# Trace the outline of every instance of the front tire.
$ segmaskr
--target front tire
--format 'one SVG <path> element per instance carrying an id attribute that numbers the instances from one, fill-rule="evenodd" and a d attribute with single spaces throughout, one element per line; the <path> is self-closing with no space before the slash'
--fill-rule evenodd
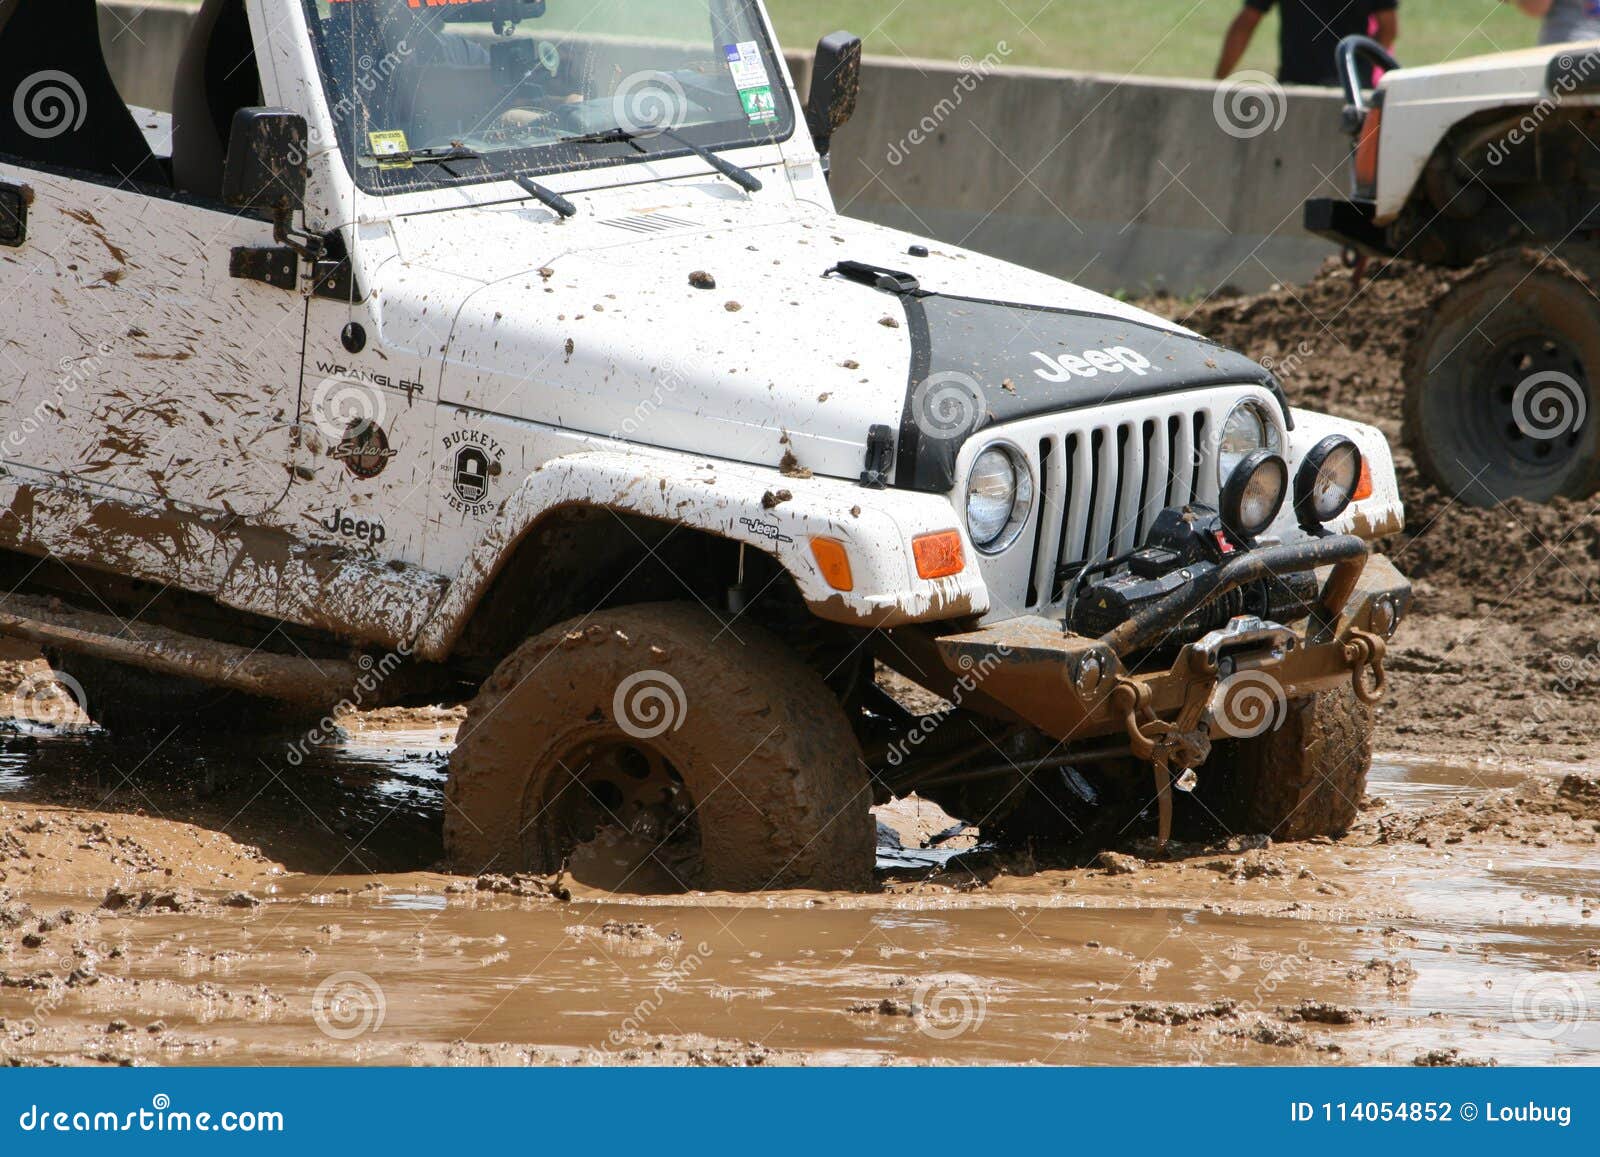
<path id="1" fill-rule="evenodd" d="M 768 633 L 744 622 L 729 630 L 697 605 L 656 604 L 603 611 L 559 625 L 526 642 L 501 663 L 470 706 L 450 766 L 445 824 L 446 853 L 460 871 L 555 871 L 598 836 L 620 834 L 637 862 L 612 887 L 666 872 L 677 886 L 745 890 L 791 887 L 856 888 L 869 884 L 876 851 L 870 794 L 860 750 L 843 710 L 821 679 Z"/>
<path id="2" fill-rule="evenodd" d="M 1200 774 L 1196 798 L 1213 822 L 1220 822 L 1229 834 L 1266 835 L 1277 841 L 1300 841 L 1320 836 L 1337 837 L 1347 832 L 1357 818 L 1371 764 L 1373 725 L 1371 713 L 1349 686 L 1288 703 L 1280 728 L 1251 738 L 1219 742 Z"/>

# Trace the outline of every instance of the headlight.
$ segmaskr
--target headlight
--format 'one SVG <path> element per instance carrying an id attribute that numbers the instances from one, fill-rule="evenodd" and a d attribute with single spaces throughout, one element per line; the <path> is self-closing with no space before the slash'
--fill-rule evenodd
<path id="1" fill-rule="evenodd" d="M 1295 491 L 1295 508 L 1297 519 L 1302 528 L 1312 532 L 1339 517 L 1351 503 L 1362 474 L 1362 456 L 1359 449 L 1348 437 L 1332 435 L 1318 442 L 1306 455 L 1297 473 Z"/>
<path id="2" fill-rule="evenodd" d="M 1255 400 L 1245 400 L 1235 406 L 1224 423 L 1219 442 L 1218 487 L 1226 484 L 1246 456 L 1258 449 L 1282 455 L 1282 445 L 1277 425 L 1262 405 Z"/>
<path id="3" fill-rule="evenodd" d="M 1221 493 L 1221 514 L 1224 525 L 1233 537 L 1241 541 L 1252 540 L 1268 528 L 1281 510 L 1288 490 L 1288 467 L 1283 457 L 1262 448 L 1247 455 L 1228 478 Z"/>
<path id="4" fill-rule="evenodd" d="M 997 444 L 989 447 L 979 454 L 968 477 L 966 512 L 968 529 L 974 545 L 984 553 L 997 553 L 1007 548 L 1017 539 L 1026 523 L 1033 501 L 1033 483 L 1029 469 L 1018 453 L 1008 446 Z"/>

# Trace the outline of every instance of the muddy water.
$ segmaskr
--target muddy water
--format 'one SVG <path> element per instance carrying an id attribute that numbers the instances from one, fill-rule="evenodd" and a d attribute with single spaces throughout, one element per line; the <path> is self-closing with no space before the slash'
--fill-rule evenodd
<path id="1" fill-rule="evenodd" d="M 175 912 L 133 916 L 93 912 L 116 872 L 69 844 L 36 887 L 16 863 L 3 885 L 41 914 L 66 907 L 82 915 L 26 947 L 23 926 L 0 930 L 0 1047 L 26 1058 L 107 1063 L 725 1063 L 968 1062 L 1285 1064 L 1399 1062 L 1454 1048 L 1457 1060 L 1600 1063 L 1600 858 L 1595 841 L 1384 843 L 1362 838 L 1233 854 L 1215 850 L 1117 875 L 1082 869 L 1043 870 L 977 855 L 946 870 L 887 873 L 871 895 L 613 897 L 575 884 L 571 903 L 491 893 L 435 872 L 447 727 L 365 736 L 289 769 L 270 741 L 132 746 L 100 737 L 12 736 L 0 752 L 0 804 L 90 824 L 139 811 L 141 847 L 159 846 L 167 824 L 200 843 L 218 834 L 261 849 L 212 889 L 243 887 L 263 903 L 238 909 L 197 901 Z M 1449 800 L 1518 784 L 1527 776 L 1388 759 L 1373 771 L 1374 814 L 1402 818 Z M 96 979 L 68 985 L 62 978 L 87 961 Z"/>

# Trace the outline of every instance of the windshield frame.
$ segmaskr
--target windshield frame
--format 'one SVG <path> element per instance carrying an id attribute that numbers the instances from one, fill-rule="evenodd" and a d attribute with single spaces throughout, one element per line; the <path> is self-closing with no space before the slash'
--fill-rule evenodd
<path id="1" fill-rule="evenodd" d="M 440 191 L 513 180 L 516 174 L 533 178 L 694 157 L 694 150 L 664 135 L 647 134 L 633 141 L 550 142 L 521 148 L 505 148 L 482 152 L 481 160 L 461 160 L 396 167 L 363 164 L 355 152 L 365 105 L 358 105 L 340 117 L 341 97 L 327 66 L 317 0 L 302 0 L 317 87 L 326 106 L 334 132 L 326 150 L 343 155 L 343 167 L 363 194 L 385 197 Z M 777 46 L 763 5 L 757 0 L 709 0 L 746 11 L 758 38 L 756 42 L 771 79 L 777 117 L 767 125 L 728 121 L 674 127 L 674 132 L 688 142 L 716 152 L 784 145 L 794 137 L 800 122 L 785 58 Z"/>

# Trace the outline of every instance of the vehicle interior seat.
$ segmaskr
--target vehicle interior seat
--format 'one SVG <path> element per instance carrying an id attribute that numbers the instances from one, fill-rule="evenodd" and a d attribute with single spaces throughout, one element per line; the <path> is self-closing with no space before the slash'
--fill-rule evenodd
<path id="1" fill-rule="evenodd" d="M 0 0 L 0 118 L 0 152 L 43 165 L 85 171 L 116 180 L 166 185 L 168 177 L 116 87 L 103 55 L 95 0 Z M 20 99 L 26 116 L 19 119 L 17 103 Z"/>
<path id="2" fill-rule="evenodd" d="M 181 58 L 174 87 L 172 151 L 173 185 L 177 190 L 212 199 L 220 197 L 233 118 L 238 109 L 262 105 L 263 100 L 255 51 L 244 0 L 204 0 Z"/>

